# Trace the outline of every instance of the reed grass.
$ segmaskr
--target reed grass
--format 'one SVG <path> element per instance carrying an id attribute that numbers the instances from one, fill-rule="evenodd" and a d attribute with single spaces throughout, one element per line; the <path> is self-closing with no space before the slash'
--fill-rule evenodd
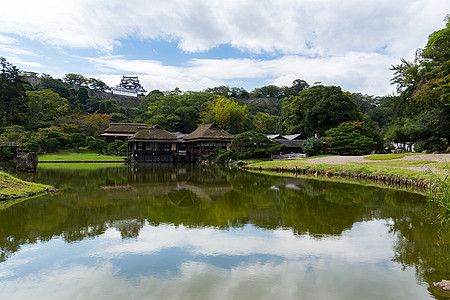
<path id="1" fill-rule="evenodd" d="M 438 176 L 435 174 L 430 172 L 431 174 L 432 186 L 429 191 L 428 198 L 429 203 L 435 207 L 438 214 L 438 218 L 442 224 L 450 225 L 450 172 L 448 172 L 443 176 Z"/>

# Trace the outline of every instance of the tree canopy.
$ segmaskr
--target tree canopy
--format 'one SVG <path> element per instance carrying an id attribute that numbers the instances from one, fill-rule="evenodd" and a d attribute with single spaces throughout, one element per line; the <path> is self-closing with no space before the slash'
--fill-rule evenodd
<path id="1" fill-rule="evenodd" d="M 5 125 L 12 125 L 20 122 L 23 118 L 27 108 L 26 106 L 27 98 L 25 90 L 23 86 L 23 81 L 20 70 L 7 61 L 4 57 L 0 57 L 0 64 L 1 68 L 0 75 L 0 124 Z"/>
<path id="2" fill-rule="evenodd" d="M 362 120 L 362 115 L 354 101 L 342 92 L 341 88 L 336 86 L 328 86 L 318 85 L 307 89 L 303 89 L 297 96 L 291 96 L 283 100 L 282 109 L 283 124 L 287 133 L 302 133 L 308 136 L 312 136 L 317 129 L 322 133 L 331 128 L 337 126 L 343 122 Z"/>

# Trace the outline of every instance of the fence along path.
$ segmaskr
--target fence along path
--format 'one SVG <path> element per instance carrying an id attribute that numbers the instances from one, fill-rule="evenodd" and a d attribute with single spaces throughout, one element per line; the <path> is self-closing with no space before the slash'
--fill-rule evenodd
<path id="1" fill-rule="evenodd" d="M 271 157 L 272 160 L 287 160 L 302 159 L 307 157 L 307 155 L 303 153 L 293 153 L 291 154 L 273 155 Z"/>

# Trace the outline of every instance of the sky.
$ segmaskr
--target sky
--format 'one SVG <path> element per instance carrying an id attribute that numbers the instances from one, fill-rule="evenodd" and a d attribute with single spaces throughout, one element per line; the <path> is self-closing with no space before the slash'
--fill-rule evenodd
<path id="1" fill-rule="evenodd" d="M 146 90 L 170 91 L 177 87 L 184 91 L 198 91 L 222 85 L 243 88 L 249 91 L 265 85 L 291 86 L 294 79 L 302 79 L 311 84 L 337 85 L 350 92 L 381 96 L 395 93 L 395 87 L 389 83 L 394 74 L 389 67 L 399 64 L 401 58 L 413 61 L 416 50 L 425 46 L 429 35 L 445 26 L 444 18 L 450 13 L 450 0 L 215 0 L 131 0 L 127 1 L 111 0 L 18 0 L 14 1 L 0 0 L 0 55 L 22 70 L 49 74 L 55 78 L 61 78 L 69 72 L 103 80 L 109 86 L 118 85 L 122 75 L 137 75 Z"/>

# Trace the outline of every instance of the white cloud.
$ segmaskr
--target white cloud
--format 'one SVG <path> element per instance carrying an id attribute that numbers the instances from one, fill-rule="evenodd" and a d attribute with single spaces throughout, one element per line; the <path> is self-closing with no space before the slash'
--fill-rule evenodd
<path id="1" fill-rule="evenodd" d="M 300 78 L 312 83 L 318 81 L 326 84 L 341 85 L 345 90 L 380 95 L 391 93 L 394 89 L 389 84 L 392 73 L 388 70 L 391 64 L 397 64 L 401 58 L 412 59 L 416 49 L 424 46 L 430 33 L 443 27 L 443 19 L 450 10 L 450 0 L 347 0 L 343 1 L 323 0 L 210 0 L 173 1 L 141 0 L 126 2 L 119 0 L 89 1 L 22 0 L 10 2 L 0 10 L 0 41 L 12 43 L 10 36 L 22 36 L 65 51 L 72 51 L 76 48 L 95 49 L 103 55 L 117 52 L 120 44 L 129 39 L 155 40 L 175 42 L 182 51 L 191 53 L 206 52 L 220 45 L 228 45 L 242 51 L 242 56 L 249 59 L 191 59 L 181 66 L 171 66 L 169 62 L 164 63 L 148 60 L 136 60 L 128 53 L 119 53 L 131 58 L 113 57 L 107 62 L 104 57 L 96 58 L 96 69 L 89 72 L 98 73 L 110 86 L 119 83 L 114 74 L 127 73 L 140 74 L 147 89 L 169 90 L 178 87 L 184 90 L 196 90 L 246 79 L 256 79 L 269 84 L 289 85 L 293 79 Z M 250 59 L 256 53 L 272 54 L 277 59 L 261 60 Z M 30 61 L 14 54 L 17 61 Z M 60 70 L 62 74 L 73 70 Z M 22 49 L 14 49 L 17 54 Z"/>
<path id="2" fill-rule="evenodd" d="M 423 44 L 425 36 L 441 26 L 445 15 L 450 9 L 450 3 L 446 0 L 374 0 L 366 1 L 352 0 L 342 1 L 314 0 L 240 1 L 236 0 L 228 1 L 215 0 L 209 1 L 196 0 L 188 1 L 134 1 L 130 3 L 118 0 L 98 1 L 94 2 L 86 0 L 70 1 L 29 1 L 14 1 L 1 8 L 0 17 L 0 31 L 20 34 L 52 45 L 85 48 L 95 48 L 110 51 L 124 38 L 136 35 L 145 39 L 177 40 L 181 49 L 190 52 L 206 51 L 212 47 L 223 44 L 229 44 L 237 48 L 253 52 L 266 51 L 279 51 L 289 54 L 330 55 L 344 55 L 349 51 L 372 52 L 383 47 L 397 55 Z"/>
<path id="3" fill-rule="evenodd" d="M 180 67 L 174 66 L 168 66 L 156 61 L 136 60 L 128 60 L 121 57 L 111 57 L 89 58 L 88 61 L 95 64 L 95 68 L 101 70 L 107 74 L 134 74 L 139 75 L 141 81 L 147 90 L 159 89 L 164 90 L 173 90 L 176 86 L 183 90 L 201 90 L 205 88 L 230 83 L 237 80 L 247 80 L 256 78 L 278 86 L 291 85 L 293 80 L 299 78 L 305 80 L 311 84 L 318 81 L 328 85 L 338 85 L 349 91 L 380 95 L 389 94 L 394 90 L 389 85 L 389 79 L 392 75 L 389 66 L 397 62 L 397 58 L 375 53 L 369 54 L 353 52 L 341 57 L 309 58 L 302 56 L 291 55 L 272 60 L 234 59 L 192 59 Z M 105 81 L 108 85 L 113 86 L 119 83 L 120 75 L 107 75 L 97 74 L 91 76 L 100 78 Z"/>
<path id="4" fill-rule="evenodd" d="M 0 44 L 12 44 L 16 42 L 16 39 L 0 34 Z"/>

